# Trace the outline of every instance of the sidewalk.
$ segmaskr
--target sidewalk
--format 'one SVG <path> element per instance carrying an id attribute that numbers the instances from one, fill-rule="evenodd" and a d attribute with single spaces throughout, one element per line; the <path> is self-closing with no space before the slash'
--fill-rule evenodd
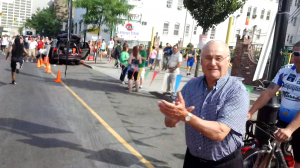
<path id="1" fill-rule="evenodd" d="M 118 80 L 120 76 L 121 72 L 121 71 L 120 67 L 119 69 L 114 68 L 113 63 L 109 63 L 108 59 L 104 58 L 102 61 L 98 61 L 98 59 L 96 65 L 94 61 L 86 61 L 82 64 L 84 65 L 95 70 L 114 78 Z M 165 86 L 162 86 L 163 82 L 163 79 L 166 72 L 164 71 L 159 72 L 153 82 L 151 86 L 150 85 L 153 75 L 154 71 L 150 71 L 147 78 L 146 77 L 145 82 L 143 85 L 143 90 L 147 91 L 148 92 L 156 92 L 161 94 L 166 91 L 166 83 Z M 180 69 L 180 75 L 182 75 L 183 76 L 180 84 L 178 88 L 179 92 L 187 82 L 193 78 L 194 74 L 191 74 L 193 75 L 187 77 L 186 74 L 186 70 L 184 66 Z M 260 91 L 253 90 L 249 97 L 251 102 L 252 105 L 260 95 Z M 200 72 L 199 72 L 200 77 L 204 73 Z M 187 62 L 183 62 L 184 65 Z M 150 68 L 146 68 L 147 71 Z M 124 80 L 127 81 L 127 80 L 128 79 Z"/>

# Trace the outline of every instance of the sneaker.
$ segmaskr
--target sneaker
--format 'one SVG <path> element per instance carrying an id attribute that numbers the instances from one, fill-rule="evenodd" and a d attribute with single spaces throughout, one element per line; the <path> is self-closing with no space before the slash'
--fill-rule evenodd
<path id="1" fill-rule="evenodd" d="M 26 64 L 27 63 L 30 61 L 26 60 Z"/>
<path id="2" fill-rule="evenodd" d="M 18 84 L 14 81 L 12 81 L 12 84 L 14 85 Z"/>
<path id="3" fill-rule="evenodd" d="M 33 60 L 30 61 L 33 62 Z"/>
<path id="4" fill-rule="evenodd" d="M 188 73 L 185 75 L 188 76 L 190 74 Z"/>
<path id="5" fill-rule="evenodd" d="M 125 85 L 125 82 L 121 82 L 121 84 Z"/>
<path id="6" fill-rule="evenodd" d="M 139 89 L 143 89 L 143 86 L 139 86 Z"/>

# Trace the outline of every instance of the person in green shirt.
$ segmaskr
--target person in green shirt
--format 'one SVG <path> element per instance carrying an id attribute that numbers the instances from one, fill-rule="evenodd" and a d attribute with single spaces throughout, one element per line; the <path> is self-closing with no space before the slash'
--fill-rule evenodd
<path id="1" fill-rule="evenodd" d="M 128 45 L 124 45 L 123 48 L 123 50 L 120 55 L 120 62 L 122 70 L 121 72 L 120 79 L 122 84 L 125 84 L 124 80 L 125 78 L 128 67 L 128 60 L 130 56 L 128 52 L 128 47 L 129 49 Z"/>
<path id="2" fill-rule="evenodd" d="M 143 69 L 139 77 L 140 79 L 140 84 L 139 88 L 142 89 L 144 81 L 145 70 L 147 58 L 148 57 L 147 55 L 147 51 L 144 50 L 144 48 L 143 44 L 140 44 L 139 48 L 141 57 L 142 57 L 142 64 L 139 64 L 139 68 L 143 68 Z"/>

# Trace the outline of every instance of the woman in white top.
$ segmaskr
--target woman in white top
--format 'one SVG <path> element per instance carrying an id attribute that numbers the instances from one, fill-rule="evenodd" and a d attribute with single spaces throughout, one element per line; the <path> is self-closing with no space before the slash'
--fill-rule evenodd
<path id="1" fill-rule="evenodd" d="M 156 59 L 154 65 L 154 72 L 157 65 L 158 67 L 159 65 L 159 72 L 161 69 L 161 61 L 163 57 L 163 53 L 164 55 L 162 47 L 160 44 Z"/>
<path id="2" fill-rule="evenodd" d="M 1 46 L 3 54 L 6 55 L 6 48 L 8 47 L 9 43 L 7 35 L 3 35 L 5 36 L 1 38 L 1 43 L 2 41 L 1 45 L 3 46 Z"/>
<path id="3" fill-rule="evenodd" d="M 100 48 L 101 52 L 100 59 L 102 62 L 102 58 L 106 49 L 106 44 L 104 39 L 102 39 L 101 47 Z"/>

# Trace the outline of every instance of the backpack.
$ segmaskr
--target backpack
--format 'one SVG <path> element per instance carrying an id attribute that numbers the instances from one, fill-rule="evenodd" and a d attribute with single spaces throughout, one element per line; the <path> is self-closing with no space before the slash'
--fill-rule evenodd
<path id="1" fill-rule="evenodd" d="M 117 56 L 119 56 L 121 52 L 121 46 L 120 45 L 116 45 L 118 46 L 116 47 L 114 55 Z"/>

